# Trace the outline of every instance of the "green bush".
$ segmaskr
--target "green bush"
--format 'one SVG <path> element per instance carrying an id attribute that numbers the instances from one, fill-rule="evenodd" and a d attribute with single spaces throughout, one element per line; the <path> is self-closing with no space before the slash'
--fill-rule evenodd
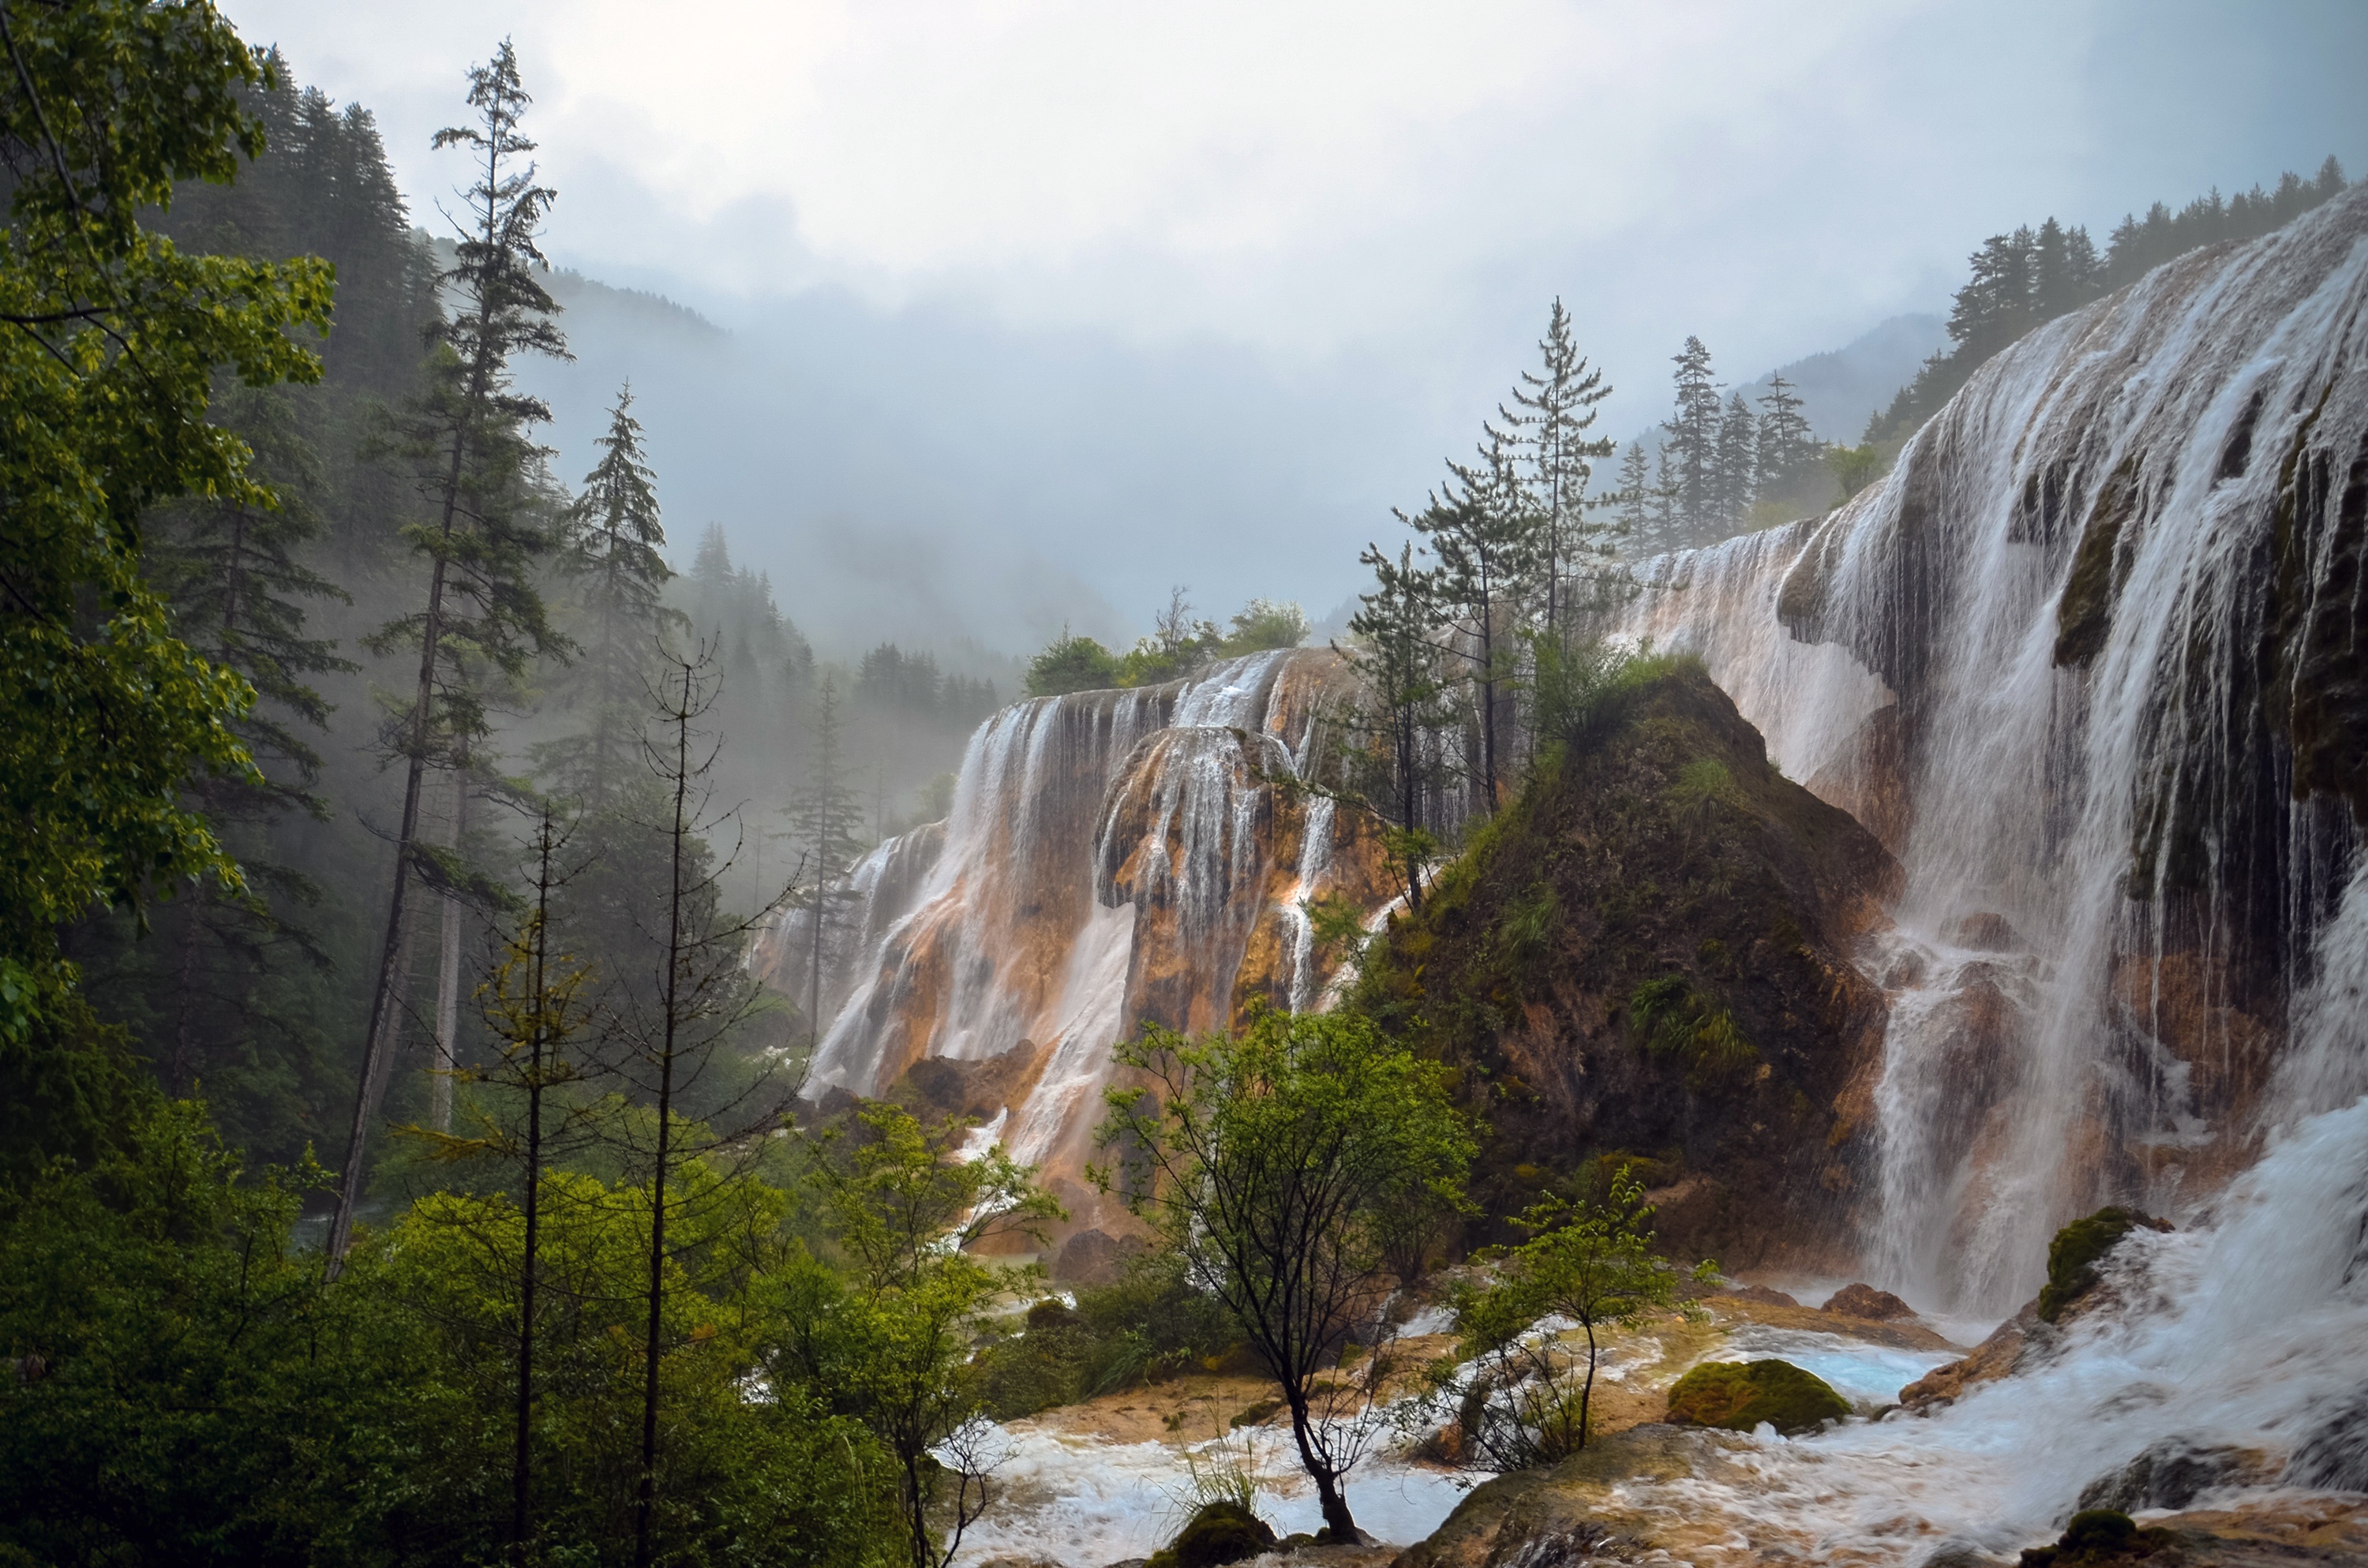
<path id="1" fill-rule="evenodd" d="M 1222 1356 L 1240 1344 L 1240 1332 L 1213 1300 L 1190 1287 L 1173 1255 L 1154 1254 L 1136 1260 L 1118 1282 L 1078 1291 L 1074 1310 L 1053 1298 L 1037 1303 L 1027 1312 L 1021 1331 L 984 1346 L 978 1363 L 988 1409 L 999 1419 L 1012 1419 L 1167 1376 Z"/>
<path id="2" fill-rule="evenodd" d="M 1824 1380 L 1778 1358 L 1751 1361 L 1703 1363 L 1686 1373 L 1672 1389 L 1667 1418 L 1673 1423 L 1751 1431 L 1764 1421 L 1787 1435 L 1814 1430 L 1825 1421 L 1849 1415 L 1850 1407 Z"/>
<path id="3" fill-rule="evenodd" d="M 1064 629 L 1061 636 L 1046 646 L 1030 663 L 1025 678 L 1028 694 L 1032 698 L 1064 695 L 1075 691 L 1112 688 L 1119 684 L 1120 665 L 1110 651 L 1093 638 L 1072 635 Z"/>

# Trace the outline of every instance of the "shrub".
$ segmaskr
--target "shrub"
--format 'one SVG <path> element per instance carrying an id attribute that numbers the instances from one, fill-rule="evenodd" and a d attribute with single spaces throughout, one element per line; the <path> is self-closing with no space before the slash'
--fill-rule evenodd
<path id="1" fill-rule="evenodd" d="M 1076 691 L 1115 687 L 1119 681 L 1119 666 L 1110 651 L 1093 638 L 1072 635 L 1064 629 L 1061 636 L 1046 646 L 1030 663 L 1026 676 L 1026 687 L 1030 698 L 1056 696 Z"/>

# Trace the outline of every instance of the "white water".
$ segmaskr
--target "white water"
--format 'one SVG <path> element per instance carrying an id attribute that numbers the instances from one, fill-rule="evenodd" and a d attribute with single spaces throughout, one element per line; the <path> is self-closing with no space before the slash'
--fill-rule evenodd
<path id="1" fill-rule="evenodd" d="M 1888 479 L 1832 516 L 1655 562 L 1622 632 L 1700 653 L 1787 772 L 1877 829 L 1907 872 L 1891 932 L 1862 957 L 1894 998 L 1872 1145 L 1858 1152 L 1865 1257 L 1876 1282 L 1941 1312 L 2004 1314 L 2032 1294 L 2054 1229 L 2109 1199 L 2191 1211 L 2251 1153 L 2290 994 L 2311 978 L 2310 947 L 2358 858 L 2358 832 L 2334 801 L 2292 802 L 2250 694 L 2263 679 L 2278 501 L 2297 444 L 2333 453 L 2339 473 L 2368 415 L 2368 190 L 2356 190 L 2266 241 L 2175 262 L 2111 300 L 2044 327 L 1996 359 L 1909 444 Z M 2090 517 L 2125 513 L 2111 560 L 2111 618 L 2089 659 L 2058 662 L 2059 608 Z M 2301 593 L 2356 593 L 2328 573 L 2325 497 L 2301 525 Z"/>
<path id="2" fill-rule="evenodd" d="M 1278 787 L 1315 764 L 1324 703 L 1340 668 L 1329 652 L 1301 649 L 1224 661 L 1193 681 L 1132 692 L 1089 692 L 1022 703 L 994 716 L 972 739 L 959 773 L 950 819 L 880 846 L 855 869 L 823 993 L 829 1023 L 811 1068 L 814 1084 L 877 1094 L 921 1057 L 982 1061 L 1025 1048 L 1034 1076 L 1003 1129 L 1016 1157 L 1042 1166 L 1083 1221 L 1095 1200 L 1077 1181 L 1111 1071 L 1110 1047 L 1142 1017 L 1183 1029 L 1220 1026 L 1231 1017 L 1244 955 L 1262 940 L 1274 957 L 1265 974 L 1279 1005 L 1304 1007 L 1320 998 L 1325 979 L 1303 903 L 1341 889 L 1340 824 L 1329 801 Z M 775 930 L 757 958 L 759 973 L 803 998 L 812 935 L 800 916 Z M 1279 830 L 1296 828 L 1296 859 L 1285 867 L 1267 864 Z"/>

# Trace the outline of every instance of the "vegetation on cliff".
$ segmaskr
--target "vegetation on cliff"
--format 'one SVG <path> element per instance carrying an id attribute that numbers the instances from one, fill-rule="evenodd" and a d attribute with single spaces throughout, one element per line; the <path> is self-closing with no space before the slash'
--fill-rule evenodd
<path id="1" fill-rule="evenodd" d="M 1475 834 L 1466 854 L 1440 874 L 1420 913 L 1397 915 L 1369 953 L 1350 1000 L 1392 1033 L 1459 1069 L 1464 1103 L 1496 1130 L 1476 1160 L 1473 1195 L 1484 1214 L 1515 1215 L 1563 1183 L 1597 1194 L 1623 1163 L 1659 1189 L 1661 1236 L 1681 1253 L 1748 1264 L 1833 1233 L 1854 1179 L 1850 1087 L 1873 1046 L 1880 1001 L 1843 952 L 1896 873 L 1889 856 L 1856 822 L 1785 778 L 1767 761 L 1761 741 L 1695 664 L 1651 659 L 1614 667 L 1557 697 L 1559 739 L 1514 804 Z"/>

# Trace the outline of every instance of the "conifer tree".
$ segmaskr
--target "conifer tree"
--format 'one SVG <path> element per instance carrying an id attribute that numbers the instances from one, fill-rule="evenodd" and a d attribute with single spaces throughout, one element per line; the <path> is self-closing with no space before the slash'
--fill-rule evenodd
<path id="1" fill-rule="evenodd" d="M 1718 449 L 1723 413 L 1709 351 L 1698 336 L 1688 336 L 1679 354 L 1673 357 L 1676 405 L 1671 418 L 1663 426 L 1668 437 L 1663 454 L 1664 477 L 1674 488 L 1672 502 L 1675 519 L 1690 540 L 1713 526 L 1717 519 L 1719 499 Z"/>
<path id="2" fill-rule="evenodd" d="M 1439 606 L 1457 625 L 1466 685 L 1472 695 L 1478 744 L 1473 778 L 1484 812 L 1494 812 L 1509 753 L 1516 647 L 1514 620 L 1523 585 L 1533 578 L 1543 555 L 1543 518 L 1519 472 L 1515 454 L 1502 437 L 1492 431 L 1476 464 L 1449 463 L 1450 479 L 1417 515 L 1399 518 L 1428 538 L 1438 564 L 1436 582 Z"/>
<path id="3" fill-rule="evenodd" d="M 507 40 L 488 63 L 471 69 L 468 101 L 479 123 L 438 131 L 435 147 L 463 146 L 483 161 L 477 180 L 465 193 L 469 219 L 444 283 L 460 308 L 434 329 L 427 385 L 401 419 L 393 449 L 412 463 L 430 516 L 403 532 L 429 567 L 422 607 L 389 623 L 370 641 L 374 652 L 416 655 L 416 685 L 390 727 L 389 749 L 406 767 L 393 887 L 379 959 L 352 1125 L 327 1252 L 333 1271 L 342 1263 L 365 1176 L 368 1146 L 403 1017 L 414 914 L 412 888 L 422 873 L 447 874 L 420 841 L 427 772 L 457 770 L 470 741 L 489 733 L 484 682 L 489 675 L 518 677 L 534 653 L 564 645 L 551 631 L 530 569 L 549 544 L 532 483 L 545 451 L 528 437 L 530 426 L 549 420 L 549 408 L 511 383 L 510 360 L 523 352 L 565 357 L 551 296 L 534 278 L 539 225 L 553 197 L 524 158 L 536 145 L 518 130 L 529 102 Z"/>
<path id="4" fill-rule="evenodd" d="M 290 812 L 326 820 L 330 808 L 315 792 L 323 760 L 305 733 L 324 729 L 330 707 L 310 680 L 324 673 L 357 668 L 336 653 L 334 641 L 310 635 L 302 600 L 347 600 L 346 592 L 304 563 L 301 554 L 320 534 L 321 463 L 303 430 L 302 411 L 289 390 L 233 387 L 216 406 L 218 420 L 241 432 L 253 452 L 249 472 L 273 485 L 270 498 L 237 494 L 169 508 L 154 520 L 148 554 L 150 580 L 172 601 L 175 628 L 209 663 L 241 674 L 256 693 L 258 703 L 229 726 L 259 766 L 257 774 L 209 773 L 190 779 L 184 795 L 240 855 L 247 895 L 225 897 L 209 882 L 192 886 L 179 912 L 165 1083 L 185 1095 L 224 1049 L 268 1023 L 288 1033 L 297 1026 L 276 1017 L 260 982 L 284 956 L 318 966 L 327 961 L 315 938 L 293 915 L 320 898 L 313 880 L 271 854 L 271 828 Z"/>
<path id="5" fill-rule="evenodd" d="M 1779 375 L 1771 376 L 1770 390 L 1758 400 L 1763 412 L 1759 416 L 1757 441 L 1757 487 L 1761 494 L 1771 495 L 1786 489 L 1816 463 L 1820 449 L 1801 410 L 1803 401 L 1793 393 L 1793 385 Z"/>
<path id="6" fill-rule="evenodd" d="M 1724 528 L 1741 521 L 1758 497 L 1758 460 L 1756 421 L 1740 391 L 1732 395 L 1720 422 L 1715 464 L 1716 520 Z"/>
<path id="7" fill-rule="evenodd" d="M 1576 349 L 1569 315 L 1558 296 L 1552 303 L 1546 336 L 1540 340 L 1541 370 L 1522 370 L 1510 408 L 1499 407 L 1508 442 L 1525 455 L 1530 487 L 1541 522 L 1540 563 L 1544 571 L 1544 627 L 1548 637 L 1560 638 L 1566 615 L 1565 577 L 1605 569 L 1613 558 L 1608 548 L 1608 526 L 1588 520 L 1591 460 L 1611 456 L 1615 443 L 1586 435 L 1598 417 L 1597 407 L 1613 390 Z"/>
<path id="8" fill-rule="evenodd" d="M 825 675 L 814 704 L 809 728 L 807 779 L 791 810 L 791 835 L 803 852 L 802 894 L 797 903 L 808 912 L 808 1022 L 811 1045 L 819 1045 L 822 1028 L 823 979 L 832 905 L 847 896 L 839 882 L 852 864 L 859 847 L 863 815 L 858 792 L 850 786 L 835 677 Z"/>
<path id="9" fill-rule="evenodd" d="M 663 604 L 663 593 L 675 574 L 661 553 L 665 541 L 654 472 L 647 461 L 628 382 L 610 411 L 609 428 L 595 441 L 602 451 L 568 515 L 560 568 L 577 586 L 574 638 L 581 651 L 558 685 L 560 700 L 582 712 L 578 733 L 538 747 L 538 762 L 553 783 L 595 814 L 607 811 L 620 781 L 639 769 L 647 685 L 666 633 L 685 625 L 689 618 Z"/>
<path id="10" fill-rule="evenodd" d="M 1631 541 L 1631 549 L 1638 554 L 1649 554 L 1657 551 L 1653 502 L 1655 487 L 1649 460 L 1640 440 L 1631 442 L 1622 455 L 1619 482 L 1619 518 L 1622 535 Z"/>
<path id="11" fill-rule="evenodd" d="M 1350 729 L 1375 744 L 1381 765 L 1379 787 L 1364 792 L 1390 825 L 1387 841 L 1412 910 L 1421 910 L 1421 869 L 1436 841 L 1427 828 L 1426 806 L 1436 790 L 1436 733 L 1443 722 L 1435 571 L 1417 564 L 1410 541 L 1395 562 L 1376 546 L 1369 545 L 1360 560 L 1374 571 L 1375 587 L 1360 597 L 1360 608 L 1348 624 L 1353 642 L 1340 651 L 1366 689 L 1363 710 L 1350 721 Z"/>

